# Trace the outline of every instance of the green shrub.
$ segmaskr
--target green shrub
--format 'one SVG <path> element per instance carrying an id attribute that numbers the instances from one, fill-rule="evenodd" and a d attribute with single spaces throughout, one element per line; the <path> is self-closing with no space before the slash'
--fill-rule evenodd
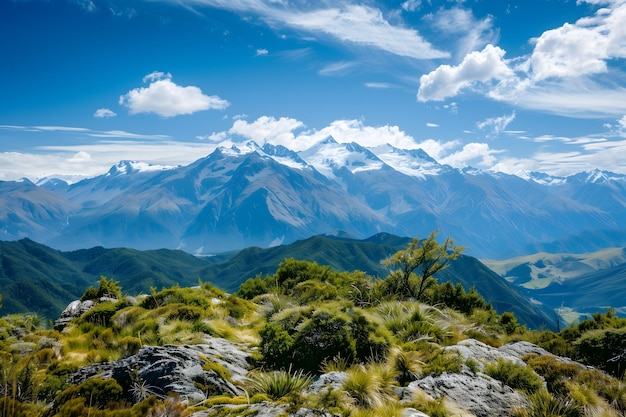
<path id="1" fill-rule="evenodd" d="M 294 337 L 293 348 L 293 363 L 300 369 L 314 373 L 319 372 L 321 365 L 325 360 L 338 356 L 349 358 L 355 358 L 356 351 L 348 320 L 342 315 L 332 314 L 326 311 L 317 311 L 311 318 L 304 322 L 298 332 Z"/>
<path id="2" fill-rule="evenodd" d="M 623 355 L 626 350 L 626 327 L 619 329 L 604 329 L 591 331 L 586 333 L 574 344 L 575 348 L 575 352 L 574 359 L 601 369 L 610 374 L 616 377 L 622 377 L 626 369 L 626 357 Z"/>
<path id="3" fill-rule="evenodd" d="M 254 278 L 250 278 L 245 281 L 240 285 L 239 289 L 236 294 L 238 296 L 242 298 L 247 300 L 251 300 L 258 296 L 265 294 L 270 293 L 273 288 L 275 284 L 273 278 L 269 276 L 262 278 L 259 274 Z"/>
<path id="4" fill-rule="evenodd" d="M 292 362 L 290 355 L 294 342 L 293 338 L 284 330 L 279 325 L 269 322 L 263 327 L 259 333 L 261 339 L 260 348 L 260 352 L 263 357 L 263 362 L 271 368 L 281 369 L 282 368 L 287 369 Z"/>
<path id="5" fill-rule="evenodd" d="M 174 305 L 170 304 L 171 310 L 167 316 L 167 320 L 180 320 L 192 322 L 199 320 L 204 317 L 206 313 L 204 309 L 200 307 L 192 305 Z"/>
<path id="6" fill-rule="evenodd" d="M 452 373 L 460 373 L 462 370 L 462 363 L 460 355 L 435 348 L 436 349 L 431 349 L 422 360 L 424 363 L 422 370 L 423 374 L 437 376 L 441 375 L 445 372 Z"/>
<path id="7" fill-rule="evenodd" d="M 81 322 L 87 323 L 91 323 L 99 326 L 106 327 L 110 327 L 112 318 L 118 310 L 116 303 L 110 302 L 104 302 L 97 305 L 86 312 L 80 318 Z"/>
<path id="8" fill-rule="evenodd" d="M 539 390 L 542 385 L 542 379 L 529 367 L 525 365 L 521 365 L 501 358 L 494 364 L 488 364 L 485 368 L 485 373 L 493 378 L 502 382 L 512 388 L 521 390 L 529 393 L 533 393 Z"/>
<path id="9" fill-rule="evenodd" d="M 112 279 L 108 279 L 104 276 L 101 276 L 99 282 L 99 286 L 97 289 L 91 286 L 86 289 L 85 293 L 81 297 L 80 301 L 91 300 L 98 300 L 102 297 L 107 297 L 112 298 L 121 299 L 122 295 L 122 291 L 121 287 L 118 282 L 117 282 Z"/>
<path id="10" fill-rule="evenodd" d="M 253 305 L 245 300 L 238 297 L 234 295 L 229 295 L 224 302 L 224 306 L 227 310 L 229 315 L 236 319 L 240 319 L 253 310 Z"/>
<path id="11" fill-rule="evenodd" d="M 124 392 L 121 386 L 113 378 L 105 379 L 99 377 L 95 377 L 85 381 L 80 384 L 70 386 L 56 396 L 54 403 L 54 409 L 63 407 L 64 404 L 77 399 L 82 399 L 86 401 L 88 407 L 99 408 L 117 409 L 124 406 Z"/>
<path id="12" fill-rule="evenodd" d="M 577 364 L 568 362 L 558 361 L 555 356 L 530 354 L 522 358 L 527 364 L 532 369 L 545 379 L 547 389 L 551 392 L 566 395 L 568 390 L 566 383 L 574 379 L 583 369 L 582 367 Z"/>
<path id="13" fill-rule="evenodd" d="M 337 288 L 331 284 L 317 280 L 307 280 L 294 286 L 290 294 L 302 304 L 308 304 L 314 302 L 321 302 L 336 299 L 338 295 Z"/>

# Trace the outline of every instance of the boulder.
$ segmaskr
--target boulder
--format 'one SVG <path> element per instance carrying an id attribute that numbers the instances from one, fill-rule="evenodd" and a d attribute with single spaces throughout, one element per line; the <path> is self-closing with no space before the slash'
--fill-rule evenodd
<path id="1" fill-rule="evenodd" d="M 457 352 L 463 360 L 472 359 L 477 362 L 480 370 L 484 370 L 485 364 L 497 362 L 500 358 L 521 365 L 526 365 L 521 359 L 522 355 L 521 355 L 513 349 L 505 349 L 492 347 L 474 339 L 467 339 L 459 342 L 455 345 L 446 347 L 446 351 Z"/>
<path id="2" fill-rule="evenodd" d="M 158 346 L 144 346 L 135 355 L 113 362 L 96 364 L 85 367 L 70 376 L 69 383 L 79 384 L 88 379 L 98 376 L 104 379 L 113 378 L 122 386 L 129 402 L 136 402 L 151 394 L 164 397 L 169 393 L 175 393 L 191 403 L 202 401 L 208 396 L 219 395 L 244 395 L 244 390 L 233 382 L 244 380 L 247 372 L 247 354 L 238 346 L 223 339 L 207 338 L 207 344 L 176 346 L 172 345 Z M 205 366 L 208 362 L 212 362 L 218 366 Z M 220 372 L 220 368 L 228 370 L 228 373 Z"/>
<path id="3" fill-rule="evenodd" d="M 444 397 L 452 401 L 462 409 L 470 412 L 477 417 L 487 417 L 508 416 L 512 408 L 525 405 L 525 401 L 523 396 L 509 387 L 480 372 L 474 373 L 465 367 L 461 374 L 451 373 L 444 373 L 438 376 L 429 376 L 412 382 L 408 388 L 419 388 L 435 398 Z"/>
<path id="4" fill-rule="evenodd" d="M 58 319 L 54 323 L 54 330 L 62 331 L 72 319 L 79 317 L 84 313 L 96 305 L 95 301 L 89 300 L 82 301 L 80 300 L 75 300 L 68 304 L 68 305 L 63 311 Z"/>

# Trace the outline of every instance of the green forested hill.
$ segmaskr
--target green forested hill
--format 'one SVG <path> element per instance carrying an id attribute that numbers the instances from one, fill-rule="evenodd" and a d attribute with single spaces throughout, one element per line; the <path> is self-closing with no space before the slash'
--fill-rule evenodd
<path id="1" fill-rule="evenodd" d="M 397 251 L 406 248 L 411 239 L 385 234 L 380 234 L 364 240 L 317 236 L 291 244 L 266 249 L 248 248 L 231 255 L 221 255 L 213 258 L 197 257 L 181 251 L 169 250 L 141 251 L 123 248 L 107 249 L 100 247 L 69 252 L 61 252 L 25 239 L 13 242 L 0 242 L 0 292 L 4 297 L 3 314 L 16 312 L 35 311 L 53 320 L 70 301 L 80 297 L 88 285 L 95 285 L 102 274 L 119 282 L 125 292 L 130 294 L 149 293 L 151 286 L 159 289 L 177 284 L 184 286 L 197 285 L 199 281 L 209 282 L 228 291 L 235 291 L 247 278 L 274 273 L 281 262 L 288 258 L 313 261 L 340 271 L 360 270 L 375 278 L 386 277 L 386 271 L 380 262 Z M 459 282 L 467 289 L 474 286 L 485 299 L 493 304 L 497 312 L 512 311 L 523 322 L 533 328 L 554 327 L 552 318 L 533 304 L 512 286 L 475 258 L 462 256 L 438 276 L 439 281 Z"/>

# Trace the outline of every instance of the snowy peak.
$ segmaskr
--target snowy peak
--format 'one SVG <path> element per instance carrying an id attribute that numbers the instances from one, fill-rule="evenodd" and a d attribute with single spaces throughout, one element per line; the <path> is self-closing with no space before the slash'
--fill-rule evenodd
<path id="1" fill-rule="evenodd" d="M 567 177 L 567 182 L 571 184 L 590 183 L 597 184 L 608 183 L 614 181 L 626 181 L 626 176 L 619 174 L 613 173 L 608 171 L 604 171 L 597 169 L 590 172 L 583 172 Z"/>
<path id="2" fill-rule="evenodd" d="M 434 159 L 421 149 L 406 150 L 397 148 L 391 145 L 385 144 L 371 149 L 381 160 L 398 171 L 410 176 L 422 178 L 428 175 L 437 175 L 452 168 L 441 165 Z"/>
<path id="3" fill-rule="evenodd" d="M 354 174 L 362 171 L 379 170 L 383 168 L 384 162 L 369 150 L 356 143 L 337 143 L 334 138 L 330 137 L 306 150 L 299 153 L 300 157 L 310 165 L 311 165 L 326 177 L 333 179 L 337 178 L 338 172 L 344 167 Z"/>
<path id="4" fill-rule="evenodd" d="M 132 173 L 147 172 L 162 171 L 172 169 L 176 167 L 170 166 L 156 165 L 138 161 L 122 160 L 115 165 L 110 169 L 106 175 L 107 177 L 111 177 L 127 175 L 134 174 Z"/>
<path id="5" fill-rule="evenodd" d="M 285 165 L 291 168 L 300 169 L 304 169 L 308 167 L 308 164 L 295 152 L 281 145 L 273 145 L 269 143 L 265 143 L 261 149 L 265 154 L 270 156 L 277 162 L 281 164 Z"/>

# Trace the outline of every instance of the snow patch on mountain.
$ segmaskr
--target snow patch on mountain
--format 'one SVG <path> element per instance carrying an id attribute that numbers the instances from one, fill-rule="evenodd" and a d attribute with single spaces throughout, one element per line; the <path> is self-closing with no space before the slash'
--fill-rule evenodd
<path id="1" fill-rule="evenodd" d="M 440 174 L 444 167 L 432 158 L 424 151 L 420 149 L 409 150 L 399 149 L 389 144 L 368 148 L 383 161 L 387 164 L 403 174 L 424 179 L 427 176 Z"/>
<path id="2" fill-rule="evenodd" d="M 177 168 L 177 166 L 157 165 L 139 161 L 122 160 L 110 169 L 106 176 L 128 175 L 132 173 L 147 172 L 162 171 L 169 170 Z"/>
<path id="3" fill-rule="evenodd" d="M 327 139 L 314 145 L 307 150 L 299 152 L 301 158 L 316 169 L 322 174 L 328 178 L 333 179 L 337 179 L 337 174 L 340 169 L 344 167 L 354 174 L 362 171 L 379 170 L 385 165 L 383 161 L 370 151 L 354 142 L 345 144 L 336 142 L 331 135 Z"/>

